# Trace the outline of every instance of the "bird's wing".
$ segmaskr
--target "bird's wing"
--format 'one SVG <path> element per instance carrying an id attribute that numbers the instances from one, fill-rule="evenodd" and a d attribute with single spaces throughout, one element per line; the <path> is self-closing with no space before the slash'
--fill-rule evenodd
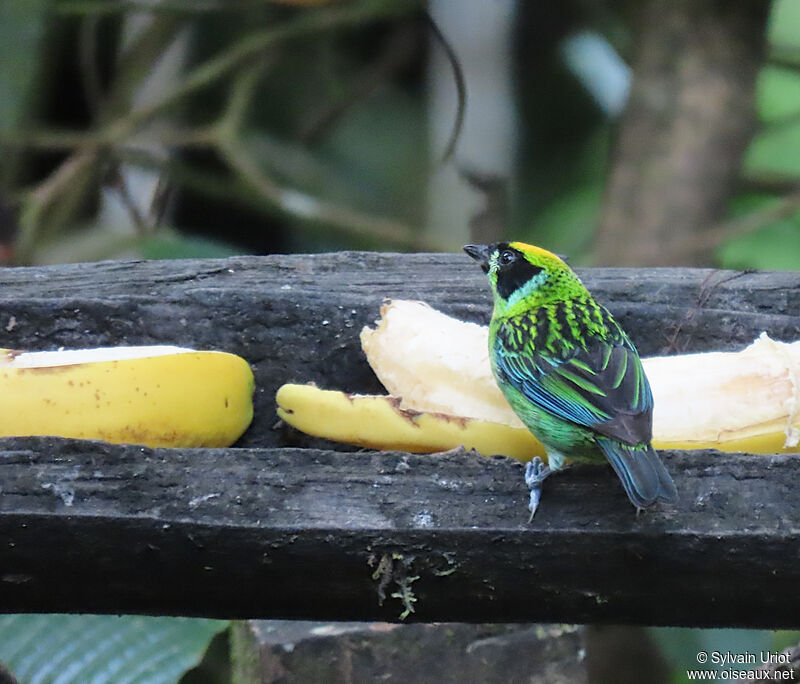
<path id="1" fill-rule="evenodd" d="M 652 434 L 652 395 L 637 352 L 624 336 L 613 341 L 591 340 L 585 348 L 577 348 L 565 358 L 556 358 L 534 353 L 526 353 L 507 349 L 498 336 L 495 340 L 494 359 L 498 372 L 530 401 L 549 413 L 630 445 L 650 442 Z"/>

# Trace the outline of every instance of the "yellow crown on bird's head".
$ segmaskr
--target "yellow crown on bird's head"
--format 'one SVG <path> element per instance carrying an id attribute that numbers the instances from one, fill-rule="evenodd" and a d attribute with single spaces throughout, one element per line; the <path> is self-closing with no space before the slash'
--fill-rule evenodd
<path id="1" fill-rule="evenodd" d="M 540 247 L 519 241 L 515 241 L 507 244 L 509 247 L 530 256 L 538 256 L 545 259 L 549 259 L 555 261 L 555 262 L 565 264 L 564 260 L 557 255 Z"/>

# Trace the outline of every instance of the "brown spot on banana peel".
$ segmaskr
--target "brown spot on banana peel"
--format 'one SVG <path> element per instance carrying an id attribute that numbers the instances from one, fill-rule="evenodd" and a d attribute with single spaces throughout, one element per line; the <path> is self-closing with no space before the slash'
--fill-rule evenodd
<path id="1" fill-rule="evenodd" d="M 500 424 L 443 414 L 413 411 L 399 407 L 399 398 L 386 396 L 347 395 L 343 392 L 317 389 L 301 385 L 284 385 L 277 391 L 278 416 L 292 426 L 310 435 L 376 449 L 397 449 L 418 453 L 442 452 L 460 446 L 472 448 L 485 455 L 502 454 L 526 460 L 535 455 L 544 456 L 544 450 L 527 429 L 510 428 Z"/>
<path id="2" fill-rule="evenodd" d="M 386 401 L 396 414 L 408 422 L 415 428 L 419 429 L 418 419 L 422 412 L 411 409 L 405 409 L 401 408 L 402 399 L 398 397 L 388 395 L 380 398 Z M 353 400 L 353 395 L 349 395 L 352 402 Z"/>
<path id="3" fill-rule="evenodd" d="M 402 407 L 402 398 L 389 395 L 385 396 L 379 396 L 376 398 L 386 400 L 397 414 L 406 420 L 416 428 L 420 428 L 419 420 L 423 416 L 430 416 L 438 420 L 458 423 L 463 430 L 470 421 L 470 419 L 438 412 L 426 412 Z M 357 395 L 347 394 L 348 399 L 352 402 Z"/>
<path id="4" fill-rule="evenodd" d="M 66 365 L 26 367 L 16 368 L 13 370 L 20 375 L 30 374 L 31 375 L 42 375 L 66 373 L 85 366 L 89 364 L 64 364 Z"/>

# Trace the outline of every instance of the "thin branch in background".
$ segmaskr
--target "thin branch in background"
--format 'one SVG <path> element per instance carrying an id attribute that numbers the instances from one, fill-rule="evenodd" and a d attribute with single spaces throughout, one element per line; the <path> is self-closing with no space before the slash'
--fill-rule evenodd
<path id="1" fill-rule="evenodd" d="M 217 139 L 234 138 L 241 134 L 249 110 L 259 82 L 264 72 L 272 63 L 262 61 L 261 63 L 247 66 L 239 70 L 235 77 L 231 88 L 227 106 L 219 121 L 216 125 Z"/>
<path id="2" fill-rule="evenodd" d="M 171 81 L 179 82 L 183 71 L 181 53 L 182 38 L 187 32 L 187 20 L 177 16 L 156 16 L 149 12 L 138 14 L 126 15 L 121 22 L 122 26 L 114 61 L 114 75 L 103 103 L 101 125 L 116 118 L 124 117 L 134 110 L 162 96 L 163 92 L 169 92 L 170 88 L 152 87 L 161 78 L 160 74 L 170 73 Z M 143 121 L 139 128 L 148 122 Z"/>
<path id="3" fill-rule="evenodd" d="M 174 185 L 167 172 L 162 172 L 159 176 L 152 200 L 149 213 L 149 220 L 153 229 L 156 229 L 163 225 L 167 210 L 174 195 Z"/>
<path id="4" fill-rule="evenodd" d="M 185 187 L 209 197 L 226 201 L 233 200 L 255 210 L 264 210 L 264 203 L 254 199 L 252 192 L 244 190 L 237 182 L 221 177 L 219 173 L 203 171 L 173 155 L 167 158 L 144 148 L 127 148 L 117 151 L 118 158 L 128 164 L 159 172 L 159 175 L 168 177 L 172 186 Z"/>
<path id="5" fill-rule="evenodd" d="M 303 192 L 281 186 L 265 175 L 243 146 L 238 140 L 228 139 L 221 142 L 219 149 L 223 159 L 235 174 L 253 190 L 263 198 L 294 217 L 317 223 L 324 223 L 338 232 L 352 236 L 381 241 L 411 249 L 443 250 L 443 246 L 432 244 L 430 240 L 411 227 L 398 221 L 379 216 L 364 214 L 350 208 L 337 205 Z"/>
<path id="6" fill-rule="evenodd" d="M 772 45 L 766 60 L 766 64 L 792 70 L 796 70 L 800 69 L 800 48 L 789 45 Z"/>
<path id="7" fill-rule="evenodd" d="M 187 96 L 214 84 L 234 71 L 247 61 L 287 40 L 304 37 L 318 32 L 354 26 L 383 17 L 406 14 L 414 10 L 419 3 L 415 2 L 398 4 L 387 0 L 372 0 L 364 2 L 300 13 L 296 18 L 277 27 L 252 32 L 236 42 L 233 46 L 191 70 L 176 87 L 148 104 L 119 117 L 97 134 L 97 140 L 110 144 L 117 144 L 135 132 L 153 117 Z M 15 132 L 0 139 L 0 144 L 13 144 L 19 133 Z M 75 134 L 61 134 L 62 140 Z"/>
<path id="8" fill-rule="evenodd" d="M 201 12 L 223 12 L 236 11 L 260 7 L 269 4 L 275 4 L 278 0 L 161 0 L 157 5 L 150 0 L 63 0 L 55 5 L 54 12 L 58 14 L 70 16 L 74 15 L 102 17 L 138 11 L 152 13 L 168 14 L 182 13 L 193 14 Z"/>
<path id="9" fill-rule="evenodd" d="M 91 170 L 97 162 L 98 156 L 98 150 L 93 147 L 78 150 L 69 157 L 25 198 L 19 220 L 20 229 L 17 250 L 20 259 L 25 262 L 31 253 L 37 237 L 41 229 L 43 216 L 68 189 L 75 184 L 77 179 Z"/>
<path id="10" fill-rule="evenodd" d="M 416 10 L 421 2 L 397 3 L 392 0 L 363 0 L 359 2 L 296 13 L 292 19 L 278 26 L 252 32 L 234 43 L 231 47 L 194 68 L 172 89 L 137 109 L 126 111 L 100 130 L 87 133 L 65 132 L 42 132 L 36 138 L 36 142 L 45 146 L 70 148 L 74 151 L 24 200 L 20 220 L 21 228 L 18 255 L 22 264 L 29 260 L 38 237 L 44 229 L 44 216 L 55 217 L 51 210 L 57 200 L 61 198 L 63 207 L 73 207 L 84 195 L 84 189 L 80 186 L 97 166 L 102 148 L 121 148 L 157 115 L 193 94 L 215 84 L 247 63 L 286 41 L 340 28 L 355 27 L 377 19 L 405 15 Z M 202 143 L 219 146 L 219 151 L 243 177 L 251 179 L 250 185 L 260 189 L 284 210 L 297 215 L 323 220 L 330 217 L 334 225 L 345 230 L 343 223 L 352 218 L 356 223 L 353 229 L 354 234 L 368 235 L 377 239 L 385 235 L 391 242 L 422 247 L 422 240 L 405 226 L 387 219 L 363 217 L 357 212 L 324 203 L 292 190 L 279 189 L 270 193 L 270 183 L 244 153 L 241 145 L 230 143 L 219 145 L 220 140 L 205 138 Z M 15 131 L 0 139 L 0 144 L 10 143 L 19 147 L 17 137 L 26 138 Z M 221 129 L 217 127 L 212 134 L 218 139 Z M 55 224 L 67 218 L 63 214 Z"/>
<path id="11" fill-rule="evenodd" d="M 297 219 L 328 225 L 337 233 L 351 237 L 382 240 L 406 249 L 433 251 L 444 251 L 444 246 L 417 232 L 413 227 L 392 219 L 362 213 L 280 185 L 266 175 L 245 146 L 236 136 L 229 136 L 215 146 L 222 160 L 233 171 L 236 182 L 227 182 L 216 175 L 200 171 L 174 157 L 165 159 L 143 148 L 129 148 L 119 151 L 119 158 L 127 163 L 160 171 L 176 185 L 190 188 L 198 192 L 225 200 L 232 199 L 255 210 L 272 214 L 287 214 Z"/>
<path id="12" fill-rule="evenodd" d="M 458 105 L 451 135 L 440 161 L 440 165 L 445 165 L 452 157 L 461 134 L 465 117 L 467 93 L 466 88 L 466 83 L 461 64 L 454 50 L 430 15 L 426 13 L 428 24 L 433 34 L 443 49 L 447 60 L 452 69 L 456 88 Z"/>
<path id="13" fill-rule="evenodd" d="M 417 3 L 396 3 L 389 0 L 369 0 L 371 1 L 300 13 L 296 18 L 277 27 L 254 32 L 245 36 L 221 54 L 192 69 L 176 87 L 157 100 L 132 112 L 110 126 L 110 132 L 115 139 L 125 137 L 157 114 L 170 107 L 183 98 L 217 82 L 249 60 L 285 41 L 299 38 L 334 29 L 361 25 L 366 22 L 389 16 L 405 14 L 415 9 Z"/>
<path id="14" fill-rule="evenodd" d="M 690 235 L 685 239 L 674 244 L 673 254 L 680 256 L 692 254 L 702 250 L 710 250 L 718 247 L 728 240 L 751 233 L 771 223 L 787 218 L 800 210 L 800 190 L 786 195 L 775 202 L 740 217 L 723 222 L 701 233 Z"/>
<path id="15" fill-rule="evenodd" d="M 128 214 L 132 224 L 139 236 L 143 236 L 150 232 L 148 223 L 137 205 L 136 199 L 131 193 L 125 178 L 121 172 L 119 166 L 115 164 L 109 176 L 110 183 L 107 186 L 115 191 L 122 205 Z"/>
<path id="16" fill-rule="evenodd" d="M 3 138 L 0 142 L 3 146 L 10 148 L 24 148 L 54 152 L 71 151 L 92 147 L 105 148 L 113 145 L 119 149 L 130 147 L 140 147 L 151 142 L 163 144 L 168 147 L 208 147 L 215 143 L 217 134 L 213 125 L 188 128 L 177 127 L 157 130 L 157 137 L 151 141 L 147 134 L 138 135 L 135 143 L 129 143 L 125 140 L 117 141 L 109 137 L 105 131 L 63 131 L 52 129 L 15 131 L 13 137 Z"/>
<path id="17" fill-rule="evenodd" d="M 756 126 L 755 134 L 767 131 L 775 133 L 787 128 L 791 128 L 797 125 L 800 120 L 800 112 L 794 112 L 773 118 L 768 121 L 759 121 Z"/>
<path id="18" fill-rule="evenodd" d="M 738 191 L 742 193 L 752 193 L 778 195 L 788 195 L 796 192 L 800 192 L 800 178 L 796 175 L 779 172 L 760 171 L 757 173 L 748 173 L 740 179 Z"/>
<path id="19" fill-rule="evenodd" d="M 282 187 L 266 175 L 241 141 L 242 126 L 262 72 L 260 67 L 250 67 L 240 71 L 233 85 L 228 106 L 218 126 L 218 149 L 223 159 L 234 173 L 247 185 L 264 199 L 274 204 L 281 210 L 298 218 L 324 223 L 352 235 L 384 240 L 396 244 L 419 248 L 424 245 L 417 231 L 401 223 L 382 217 L 364 215 L 354 210 L 331 203 L 294 189 Z"/>

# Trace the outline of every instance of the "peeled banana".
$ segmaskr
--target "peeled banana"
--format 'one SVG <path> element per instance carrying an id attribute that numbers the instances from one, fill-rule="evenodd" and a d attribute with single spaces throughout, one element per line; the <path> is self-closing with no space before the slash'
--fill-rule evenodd
<path id="1" fill-rule="evenodd" d="M 0 351 L 0 437 L 44 435 L 103 440 L 115 443 L 133 443 L 156 447 L 227 447 L 239 438 L 252 420 L 253 373 L 245 360 L 232 354 L 167 346 L 147 346 L 40 352 Z"/>
<path id="2" fill-rule="evenodd" d="M 524 459 L 544 454 L 543 448 L 520 422 L 493 381 L 488 360 L 486 328 L 454 319 L 420 302 L 398 300 L 385 304 L 376 328 L 363 328 L 361 342 L 370 364 L 391 397 L 347 395 L 299 385 L 284 385 L 277 394 L 278 413 L 286 422 L 311 435 L 377 448 L 394 448 L 417 452 L 439 451 L 463 445 L 485 454 L 500 453 Z M 764 333 L 742 352 L 717 352 L 642 359 L 654 396 L 653 444 L 657 449 L 713 449 L 759 453 L 800 450 L 800 341 L 789 344 L 773 341 Z"/>

